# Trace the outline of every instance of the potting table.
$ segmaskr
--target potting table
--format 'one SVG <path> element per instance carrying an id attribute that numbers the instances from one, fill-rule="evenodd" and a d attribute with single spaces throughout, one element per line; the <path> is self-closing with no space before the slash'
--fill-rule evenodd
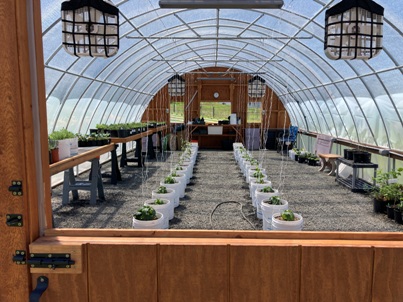
<path id="1" fill-rule="evenodd" d="M 144 155 L 142 151 L 142 138 L 146 137 L 148 138 L 147 151 L 148 155 L 151 159 L 155 158 L 155 153 L 152 138 L 153 134 L 157 134 L 160 146 L 162 146 L 162 132 L 167 130 L 167 126 L 162 126 L 155 128 L 150 128 L 149 130 L 133 135 L 121 138 L 122 137 L 112 137 L 111 140 L 114 143 L 122 143 L 122 152 L 121 156 L 120 167 L 128 166 L 127 165 L 128 162 L 138 162 L 138 167 L 142 167 L 144 164 Z M 130 142 L 132 141 L 136 141 L 135 157 L 131 159 L 127 158 L 127 150 L 126 143 Z"/>
<path id="2" fill-rule="evenodd" d="M 352 192 L 362 192 L 367 191 L 371 188 L 376 185 L 375 179 L 376 175 L 376 171 L 378 167 L 378 164 L 370 163 L 356 163 L 352 160 L 348 160 L 342 157 L 336 159 L 337 166 L 336 175 L 336 181 L 351 189 Z M 369 169 L 367 168 L 374 169 L 374 179 L 372 184 L 358 177 L 358 173 L 359 169 Z M 339 168 L 340 162 L 348 166 L 352 167 L 353 170 L 352 175 L 346 178 L 339 177 Z"/>

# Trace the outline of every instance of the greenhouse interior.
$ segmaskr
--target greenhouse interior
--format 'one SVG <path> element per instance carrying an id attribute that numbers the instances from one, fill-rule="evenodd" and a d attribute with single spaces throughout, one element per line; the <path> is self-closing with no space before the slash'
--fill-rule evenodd
<path id="1" fill-rule="evenodd" d="M 5 157 L 1 164 L 4 174 L 0 212 L 6 222 L 1 228 L 7 239 L 0 246 L 8 269 L 17 278 L 4 281 L 10 290 L 0 292 L 0 301 L 9 301 L 19 289 L 18 301 L 134 301 L 402 301 L 403 287 L 391 287 L 389 283 L 403 280 L 402 260 L 403 238 L 403 2 L 394 0 L 144 0 L 66 0 L 14 1 L 0 0 L 0 20 L 11 27 L 3 30 L 2 45 L 9 45 L 2 61 L 2 99 L 5 105 L 0 121 L 6 133 L 0 153 Z M 63 296 L 65 283 L 71 287 L 72 297 Z M 176 290 L 178 281 L 191 291 Z M 128 263 L 139 272 L 131 273 Z M 291 266 L 296 274 L 288 274 Z"/>

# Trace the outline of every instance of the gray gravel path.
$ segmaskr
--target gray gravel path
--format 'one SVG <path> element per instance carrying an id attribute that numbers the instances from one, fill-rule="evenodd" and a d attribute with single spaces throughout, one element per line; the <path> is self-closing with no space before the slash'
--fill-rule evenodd
<path id="1" fill-rule="evenodd" d="M 372 213 L 372 200 L 366 194 L 355 193 L 335 182 L 335 178 L 316 171 L 317 167 L 300 164 L 273 151 L 254 151 L 254 157 L 262 162 L 275 188 L 279 188 L 283 198 L 288 200 L 290 208 L 304 217 L 304 230 L 319 231 L 403 231 L 403 225 L 398 225 L 384 215 Z M 185 198 L 181 199 L 180 206 L 175 209 L 175 218 L 170 221 L 170 229 L 214 229 L 243 230 L 262 229 L 262 221 L 256 218 L 255 210 L 251 203 L 248 185 L 244 179 L 231 151 L 203 151 L 199 151 L 197 163 L 194 170 L 194 176 L 187 188 Z M 108 179 L 104 179 L 106 201 L 99 200 L 95 206 L 89 206 L 89 192 L 79 191 L 79 201 L 72 201 L 66 206 L 61 206 L 61 186 L 52 189 L 52 205 L 54 212 L 55 227 L 66 228 L 131 228 L 132 215 L 145 200 L 151 197 L 151 192 L 168 173 L 178 160 L 179 152 L 166 152 L 163 158 L 146 162 L 146 167 L 142 168 L 131 166 L 121 169 L 123 180 L 117 185 L 108 185 Z M 87 178 L 88 174 L 82 174 L 81 178 Z M 104 165 L 103 170 L 108 170 L 108 165 Z"/>

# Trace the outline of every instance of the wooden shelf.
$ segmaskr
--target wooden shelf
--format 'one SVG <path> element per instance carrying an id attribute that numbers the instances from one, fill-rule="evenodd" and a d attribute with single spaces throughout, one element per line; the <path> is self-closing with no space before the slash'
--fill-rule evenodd
<path id="1" fill-rule="evenodd" d="M 188 126 L 189 136 L 191 140 L 197 140 L 200 148 L 205 149 L 232 149 L 232 142 L 243 142 L 242 125 L 228 125 L 206 124 L 193 124 Z M 223 134 L 208 134 L 208 126 L 220 126 L 223 130 Z M 200 129 L 204 133 L 198 133 Z"/>

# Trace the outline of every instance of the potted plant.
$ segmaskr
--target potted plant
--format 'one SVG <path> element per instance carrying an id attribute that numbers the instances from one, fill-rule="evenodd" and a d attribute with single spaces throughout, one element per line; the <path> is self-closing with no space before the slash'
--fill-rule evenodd
<path id="1" fill-rule="evenodd" d="M 176 171 L 178 170 L 173 170 L 169 176 L 173 178 L 174 178 L 174 180 L 179 182 L 181 184 L 181 188 L 179 196 L 180 198 L 184 198 L 185 194 L 186 186 L 187 178 L 186 180 L 186 176 L 184 173 L 180 173 Z"/>
<path id="2" fill-rule="evenodd" d="M 164 226 L 164 221 L 163 214 L 156 212 L 154 208 L 150 206 L 146 205 L 145 205 L 140 208 L 137 211 L 133 216 L 133 228 L 138 229 L 162 229 Z"/>
<path id="3" fill-rule="evenodd" d="M 403 198 L 401 198 L 401 200 L 399 204 L 397 204 L 395 209 L 394 210 L 394 219 L 396 223 L 403 224 L 402 216 L 403 208 Z"/>
<path id="4" fill-rule="evenodd" d="M 281 231 L 298 231 L 302 230 L 303 226 L 303 217 L 299 214 L 294 213 L 292 210 L 287 209 L 279 213 L 274 213 L 272 216 L 272 230 Z"/>
<path id="5" fill-rule="evenodd" d="M 170 220 L 174 218 L 174 205 L 176 194 L 174 190 L 166 187 L 167 186 L 159 186 L 158 189 L 152 191 L 152 198 L 155 199 L 165 199 L 170 201 L 169 206 L 170 208 L 168 220 Z"/>
<path id="6" fill-rule="evenodd" d="M 59 160 L 62 160 L 71 156 L 74 155 L 78 154 L 78 140 L 76 136 L 71 132 L 64 128 L 61 128 L 63 129 L 53 131 L 49 136 L 49 139 L 58 141 L 59 155 Z"/>
<path id="7" fill-rule="evenodd" d="M 269 186 L 264 186 L 263 188 L 257 189 L 255 194 L 256 196 L 256 200 L 257 218 L 262 219 L 263 217 L 261 208 L 261 204 L 262 200 L 267 199 L 273 196 L 278 196 L 278 190 L 272 188 L 270 184 Z"/>
<path id="8" fill-rule="evenodd" d="M 170 200 L 161 198 L 152 198 L 154 199 L 149 199 L 144 202 L 144 205 L 149 206 L 150 206 L 163 215 L 164 219 L 164 229 L 168 229 L 169 227 L 169 220 L 173 218 L 173 207 Z"/>
<path id="9" fill-rule="evenodd" d="M 160 182 L 160 185 L 173 190 L 175 194 L 174 204 L 174 208 L 175 207 L 179 206 L 179 200 L 182 187 L 181 183 L 171 176 L 167 176 L 164 180 Z"/>
<path id="10" fill-rule="evenodd" d="M 298 163 L 305 163 L 307 158 L 307 152 L 301 151 L 298 157 Z"/>
<path id="11" fill-rule="evenodd" d="M 58 142 L 54 140 L 48 139 L 49 160 L 49 162 L 50 164 L 55 163 L 59 161 L 59 157 Z"/>
<path id="12" fill-rule="evenodd" d="M 258 178 L 258 179 L 250 181 L 249 188 L 250 186 L 250 195 L 252 199 L 252 203 L 255 208 L 256 206 L 256 191 L 259 189 L 272 185 L 271 181 L 262 178 Z"/>
<path id="13" fill-rule="evenodd" d="M 318 165 L 319 157 L 318 157 L 314 154 L 313 153 L 309 153 L 307 157 L 308 165 L 312 166 L 316 166 Z"/>
<path id="14" fill-rule="evenodd" d="M 371 189 L 370 193 L 373 198 L 373 204 L 374 212 L 379 213 L 385 213 L 387 210 L 387 205 L 389 205 L 389 214 L 388 218 L 392 216 L 392 208 L 394 208 L 396 204 L 403 196 L 403 185 L 395 182 L 390 183 L 390 179 L 395 178 L 400 175 L 401 171 L 397 170 L 393 170 L 388 172 L 384 172 L 379 169 L 376 174 L 374 179 L 377 185 Z"/>
<path id="15" fill-rule="evenodd" d="M 261 202 L 261 206 L 263 218 L 263 230 L 271 230 L 272 219 L 272 215 L 275 213 L 281 212 L 284 210 L 288 209 L 288 203 L 286 200 L 282 199 L 281 200 L 279 196 L 273 196 L 267 199 L 263 199 Z"/>

